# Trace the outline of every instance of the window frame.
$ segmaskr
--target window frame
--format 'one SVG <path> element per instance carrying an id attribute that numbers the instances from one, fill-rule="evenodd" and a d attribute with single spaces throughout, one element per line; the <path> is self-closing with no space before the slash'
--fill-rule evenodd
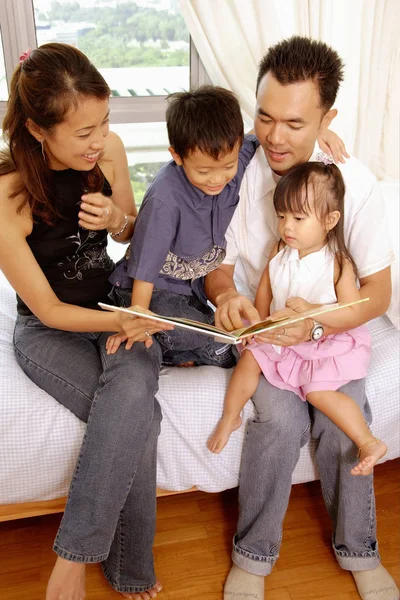
<path id="1" fill-rule="evenodd" d="M 33 49 L 37 47 L 33 2 L 32 0 L 0 0 L 0 26 L 2 38 L 7 81 L 9 86 L 12 74 L 19 60 L 20 55 L 28 48 Z M 165 104 L 166 96 L 153 96 L 149 97 L 110 97 L 110 119 L 112 123 L 159 122 L 165 121 Z M 211 82 L 190 36 L 190 90 Z M 7 102 L 3 101 L 0 104 L 0 119 L 3 120 L 6 110 Z"/>

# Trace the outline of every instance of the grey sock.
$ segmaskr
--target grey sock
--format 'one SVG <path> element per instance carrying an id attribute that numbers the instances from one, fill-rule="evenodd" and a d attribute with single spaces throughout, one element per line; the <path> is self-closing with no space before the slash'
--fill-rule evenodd
<path id="1" fill-rule="evenodd" d="M 255 575 L 241 569 L 235 565 L 233 565 L 225 583 L 223 600 L 264 600 L 264 577 L 262 576 Z"/>
<path id="2" fill-rule="evenodd" d="M 381 564 L 373 570 L 359 571 L 353 571 L 352 574 L 357 585 L 358 591 L 362 600 L 399 600 L 400 594 L 395 582 L 393 578 Z"/>

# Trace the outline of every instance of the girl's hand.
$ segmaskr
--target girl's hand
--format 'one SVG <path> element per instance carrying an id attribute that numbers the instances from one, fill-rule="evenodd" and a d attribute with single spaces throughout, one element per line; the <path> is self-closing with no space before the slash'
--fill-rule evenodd
<path id="1" fill-rule="evenodd" d="M 301 313 L 311 309 L 314 307 L 313 305 L 302 298 L 298 297 L 292 297 L 294 298 L 289 298 L 286 302 L 286 307 L 296 312 L 297 313 Z"/>
<path id="2" fill-rule="evenodd" d="M 335 163 L 345 163 L 344 158 L 350 158 L 350 156 L 347 152 L 344 143 L 339 136 L 331 130 L 327 129 L 321 135 L 318 139 L 318 143 L 321 149 L 325 154 L 332 155 Z"/>
<path id="3" fill-rule="evenodd" d="M 114 229 L 118 231 L 124 223 L 124 214 L 113 202 L 111 197 L 107 197 L 99 193 L 83 194 L 79 214 L 79 225 L 84 228 L 90 230 L 95 230 Z"/>

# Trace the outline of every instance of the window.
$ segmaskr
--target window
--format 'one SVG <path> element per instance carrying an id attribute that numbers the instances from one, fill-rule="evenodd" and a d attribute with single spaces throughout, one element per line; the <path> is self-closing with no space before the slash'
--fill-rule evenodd
<path id="1" fill-rule="evenodd" d="M 105 77 L 115 97 L 135 97 L 162 96 L 178 90 L 189 89 L 190 79 L 189 33 L 179 9 L 177 0 L 86 0 L 78 2 L 69 0 L 33 0 L 37 41 L 38 45 L 51 41 L 65 42 L 74 45 L 84 52 Z"/>
<path id="2" fill-rule="evenodd" d="M 125 144 L 137 205 L 141 200 L 145 189 L 162 163 L 169 159 L 168 144 L 165 123 L 165 99 L 167 94 L 196 87 L 209 81 L 187 29 L 179 8 L 179 0 L 0 0 L 0 21 L 4 58 L 0 50 L 0 121 L 4 117 L 7 95 L 7 85 L 23 51 L 50 41 L 65 42 L 76 46 L 87 55 L 103 75 L 112 90 L 110 101 L 111 117 L 111 128 L 119 134 Z"/>
<path id="3" fill-rule="evenodd" d="M 124 144 L 127 155 L 132 186 L 134 192 L 136 204 L 139 208 L 145 192 L 148 186 L 154 178 L 157 172 L 165 162 L 171 159 L 168 149 L 168 138 L 165 122 L 142 123 L 118 124 L 111 125 L 111 129 L 117 133 L 121 138 Z"/>

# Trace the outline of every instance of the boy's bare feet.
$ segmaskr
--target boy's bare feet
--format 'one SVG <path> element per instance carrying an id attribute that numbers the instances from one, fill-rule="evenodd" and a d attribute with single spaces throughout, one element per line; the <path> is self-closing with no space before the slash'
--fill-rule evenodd
<path id="1" fill-rule="evenodd" d="M 188 362 L 181 363 L 177 365 L 175 365 L 179 368 L 188 368 L 196 366 L 194 365 L 196 364 L 192 361 L 188 361 Z"/>
<path id="2" fill-rule="evenodd" d="M 351 474 L 356 475 L 368 475 L 372 472 L 373 468 L 378 461 L 386 454 L 387 450 L 386 444 L 378 439 L 374 439 L 371 443 L 367 443 L 360 451 L 360 462 L 351 470 Z"/>
<path id="3" fill-rule="evenodd" d="M 242 421 L 241 417 L 232 418 L 226 417 L 222 417 L 218 423 L 213 433 L 210 437 L 207 443 L 207 446 L 210 451 L 214 453 L 220 453 L 227 443 L 229 439 L 231 433 L 240 427 Z"/>
<path id="4" fill-rule="evenodd" d="M 47 586 L 46 595 L 46 600 L 83 600 L 85 597 L 85 563 L 80 563 L 71 561 L 58 557 L 52 572 Z"/>
<path id="5" fill-rule="evenodd" d="M 155 585 L 147 591 L 143 592 L 130 593 L 130 594 L 123 593 L 122 596 L 125 598 L 132 600 L 149 600 L 157 597 L 157 595 L 162 589 L 161 584 L 157 581 Z"/>

